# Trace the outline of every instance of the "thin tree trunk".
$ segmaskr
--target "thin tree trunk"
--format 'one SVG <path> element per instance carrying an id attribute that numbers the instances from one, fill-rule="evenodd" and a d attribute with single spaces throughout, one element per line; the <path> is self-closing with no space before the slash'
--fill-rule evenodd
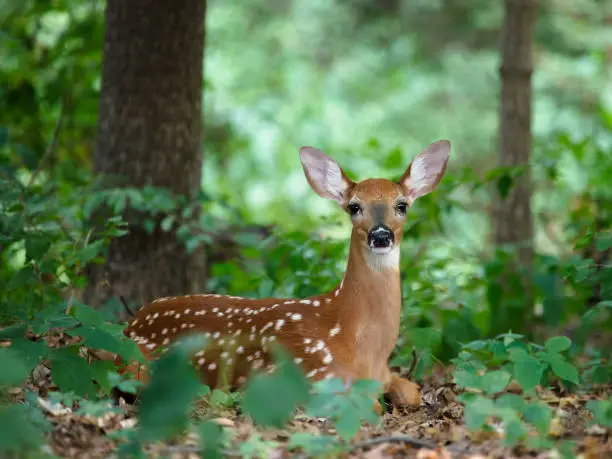
<path id="1" fill-rule="evenodd" d="M 150 186 L 167 188 L 173 194 L 193 199 L 197 196 L 200 188 L 203 157 L 202 144 L 202 91 L 206 0 L 108 0 L 105 13 L 106 24 L 98 132 L 94 157 L 94 172 L 107 178 L 109 183 L 135 187 Z M 158 226 L 151 235 L 145 231 L 137 212 L 129 211 L 124 215 L 129 224 L 129 234 L 112 242 L 105 267 L 88 266 L 89 283 L 83 298 L 89 304 L 97 308 L 113 297 L 123 296 L 130 302 L 140 305 L 157 297 L 195 292 L 203 288 L 205 272 L 202 249 L 188 254 L 173 232 L 162 232 Z"/>
<path id="2" fill-rule="evenodd" d="M 537 0 L 504 0 L 505 11 L 501 49 L 502 63 L 500 69 L 501 76 L 499 150 L 499 167 L 524 167 L 523 174 L 514 179 L 506 196 L 498 192 L 493 221 L 495 245 L 512 245 L 518 248 L 521 273 L 515 272 L 521 276 L 524 292 L 505 292 L 518 297 L 525 293 L 522 302 L 523 312 L 531 311 L 532 299 L 527 278 L 530 272 L 533 260 L 533 227 L 531 205 L 532 188 L 529 165 L 532 140 L 531 126 L 532 110 L 532 88 L 531 84 L 533 39 L 537 8 Z M 507 287 L 512 283 L 502 282 Z"/>

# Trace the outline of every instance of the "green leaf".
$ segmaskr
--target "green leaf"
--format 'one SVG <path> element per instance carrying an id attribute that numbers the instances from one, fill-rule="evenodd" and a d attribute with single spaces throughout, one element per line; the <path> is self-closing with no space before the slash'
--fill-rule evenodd
<path id="1" fill-rule="evenodd" d="M 0 339 L 13 339 L 24 336 L 27 329 L 27 325 L 23 323 L 17 323 L 10 326 L 0 330 Z"/>
<path id="2" fill-rule="evenodd" d="M 579 378 L 577 368 L 572 364 L 568 362 L 558 355 L 552 354 L 549 359 L 550 364 L 553 372 L 560 378 L 571 382 L 575 384 L 579 384 Z"/>
<path id="3" fill-rule="evenodd" d="M 109 394 L 114 386 L 109 376 L 111 372 L 115 371 L 115 366 L 113 362 L 104 360 L 95 360 L 90 363 L 90 370 L 92 377 L 99 385 L 102 389 L 105 394 Z"/>
<path id="4" fill-rule="evenodd" d="M 509 383 L 511 379 L 511 374 L 503 370 L 497 370 L 485 373 L 481 378 L 481 387 L 486 393 L 490 395 L 495 394 L 502 391 L 506 388 Z"/>
<path id="5" fill-rule="evenodd" d="M 189 359 L 189 354 L 185 346 L 176 346 L 152 364 L 152 371 L 149 385 L 145 387 L 141 394 L 141 404 L 138 416 L 141 428 L 139 437 L 143 441 L 155 441 L 170 438 L 182 431 L 186 424 L 188 411 L 191 403 L 197 394 L 200 384 L 199 378 Z"/>
<path id="6" fill-rule="evenodd" d="M 278 367 L 272 374 L 258 374 L 251 378 L 247 385 L 242 405 L 243 410 L 252 417 L 255 422 L 264 426 L 281 427 L 289 420 L 297 406 L 307 401 L 309 385 L 300 368 L 286 357 L 283 352 L 277 351 Z"/>
<path id="7" fill-rule="evenodd" d="M 541 435 L 546 435 L 548 432 L 550 423 L 552 419 L 552 411 L 550 407 L 542 403 L 532 403 L 525 406 L 523 413 L 526 420 L 536 427 L 536 428 Z"/>
<path id="8" fill-rule="evenodd" d="M 545 344 L 545 348 L 550 352 L 554 352 L 559 353 L 568 349 L 571 347 L 571 341 L 568 337 L 562 336 L 555 336 L 547 340 Z"/>
<path id="9" fill-rule="evenodd" d="M 68 348 L 62 348 L 54 351 L 51 355 L 51 359 L 52 365 L 51 374 L 53 382 L 64 392 L 68 392 L 72 391 L 79 395 L 93 397 L 96 391 L 92 381 L 92 376 L 89 366 L 86 361 Z"/>
<path id="10" fill-rule="evenodd" d="M 466 400 L 464 414 L 466 425 L 470 431 L 474 431 L 483 427 L 488 417 L 492 414 L 494 407 L 493 402 L 487 398 L 479 396 L 467 401 Z"/>
<path id="11" fill-rule="evenodd" d="M 211 421 L 200 423 L 200 433 L 201 457 L 209 459 L 220 459 L 224 456 L 222 450 L 227 437 L 225 430 L 218 424 Z"/>
<path id="12" fill-rule="evenodd" d="M 350 405 L 348 403 L 342 411 L 342 416 L 339 416 L 334 422 L 334 426 L 337 432 L 344 441 L 348 442 L 356 435 L 359 430 L 361 422 L 361 418 L 358 411 Z"/>
<path id="13" fill-rule="evenodd" d="M 597 239 L 597 250 L 601 252 L 605 251 L 611 248 L 612 248 L 612 234 L 604 234 L 599 236 Z"/>
<path id="14" fill-rule="evenodd" d="M 525 392 L 528 392 L 532 390 L 540 384 L 546 365 L 542 363 L 537 359 L 528 354 L 524 349 L 517 348 L 509 352 L 509 358 L 513 363 L 513 376 Z"/>
<path id="15" fill-rule="evenodd" d="M 326 454 L 332 454 L 336 450 L 340 448 L 337 441 L 334 437 L 323 435 L 317 435 L 306 432 L 296 432 L 291 435 L 288 442 L 287 447 L 288 450 L 293 450 L 299 448 L 303 449 L 306 454 L 310 457 L 314 457 Z"/>
<path id="16" fill-rule="evenodd" d="M 0 371 L 0 386 L 15 386 L 21 384 L 29 374 L 27 367 L 21 360 L 19 353 L 9 348 L 0 348 L 0 367 L 3 371 Z"/>
<path id="17" fill-rule="evenodd" d="M 27 405 L 23 404 L 15 404 L 6 406 L 0 405 L 0 453 L 15 453 L 15 457 L 27 457 L 24 454 L 24 449 L 29 448 L 37 448 L 43 445 L 44 439 L 43 433 L 49 430 L 50 425 L 38 411 L 38 413 Z M 0 454 L 4 458 L 4 454 Z"/>
<path id="18" fill-rule="evenodd" d="M 595 421 L 603 427 L 612 428 L 612 398 L 607 400 L 591 400 L 586 404 L 586 408 L 593 414 Z"/>
<path id="19" fill-rule="evenodd" d="M 97 326 L 102 324 L 105 322 L 105 318 L 101 312 L 96 310 L 91 307 L 84 304 L 75 302 L 71 308 L 71 312 L 79 322 L 80 322 L 84 325 Z"/>
<path id="20" fill-rule="evenodd" d="M 39 341 L 35 342 L 24 338 L 18 338 L 13 340 L 10 349 L 18 353 L 21 360 L 26 367 L 29 373 L 47 353 L 48 349 L 44 341 Z"/>

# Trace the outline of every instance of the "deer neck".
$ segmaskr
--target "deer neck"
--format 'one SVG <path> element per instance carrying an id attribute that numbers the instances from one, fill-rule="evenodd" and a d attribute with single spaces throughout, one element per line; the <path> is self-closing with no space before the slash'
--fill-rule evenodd
<path id="1" fill-rule="evenodd" d="M 373 254 L 360 241 L 359 236 L 354 229 L 351 236 L 349 255 L 345 275 L 339 286 L 338 291 L 341 306 L 338 312 L 343 318 L 345 323 L 350 322 L 354 323 L 357 341 L 368 340 L 379 334 L 379 339 L 386 341 L 380 344 L 385 348 L 393 346 L 397 339 L 399 328 L 401 296 L 399 265 L 399 243 L 395 246 L 393 250 L 386 254 Z"/>

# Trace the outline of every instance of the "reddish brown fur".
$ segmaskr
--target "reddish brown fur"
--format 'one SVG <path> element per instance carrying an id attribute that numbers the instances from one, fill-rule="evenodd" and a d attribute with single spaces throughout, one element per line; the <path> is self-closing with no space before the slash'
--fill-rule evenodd
<path id="1" fill-rule="evenodd" d="M 140 309 L 124 332 L 137 342 L 147 358 L 154 358 L 153 352 L 162 349 L 177 339 L 192 333 L 205 333 L 209 339 L 209 346 L 194 355 L 193 362 L 207 384 L 214 388 L 219 385 L 220 370 L 227 368 L 230 386 L 239 387 L 253 370 L 266 369 L 273 363 L 268 353 L 270 342 L 277 342 L 287 349 L 309 378 L 316 380 L 326 377 L 339 377 L 348 382 L 364 377 L 379 380 L 396 405 L 416 405 L 420 400 L 418 389 L 415 384 L 391 374 L 387 362 L 398 338 L 401 301 L 399 269 L 399 248 L 405 216 L 397 210 L 397 202 L 405 202 L 412 189 L 407 189 L 406 182 L 396 183 L 381 179 L 368 179 L 358 183 L 350 181 L 343 172 L 338 174 L 334 163 L 324 163 L 318 152 L 303 160 L 308 181 L 318 194 L 335 199 L 346 209 L 351 202 L 359 202 L 363 209 L 360 215 L 354 216 L 347 269 L 341 282 L 330 292 L 303 299 L 265 298 L 259 300 L 209 294 L 184 296 L 159 299 Z M 395 244 L 387 255 L 374 254 L 368 246 L 368 233 L 376 223 L 372 215 L 380 215 L 384 206 L 384 223 L 395 235 Z M 441 178 L 439 152 L 432 150 L 433 171 L 439 173 L 432 189 Z M 447 161 L 442 157 L 444 170 Z M 429 172 L 425 166 L 420 171 Z"/>

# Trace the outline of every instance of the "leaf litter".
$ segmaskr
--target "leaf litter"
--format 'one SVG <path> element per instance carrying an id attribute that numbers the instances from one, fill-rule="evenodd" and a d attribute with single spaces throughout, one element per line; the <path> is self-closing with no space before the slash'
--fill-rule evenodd
<path id="1" fill-rule="evenodd" d="M 414 410 L 391 409 L 383 415 L 378 425 L 362 424 L 358 432 L 345 450 L 326 455 L 331 457 L 379 459 L 396 458 L 439 459 L 456 458 L 558 458 L 560 454 L 549 449 L 535 450 L 522 445 L 513 447 L 504 445 L 504 428 L 498 421 L 489 422 L 490 429 L 470 432 L 464 423 L 464 406 L 456 400 L 462 389 L 450 380 L 448 369 L 435 372 L 423 381 L 421 406 Z M 10 395 L 14 402 L 23 401 L 24 389 L 36 393 L 39 408 L 52 426 L 47 436 L 49 452 L 64 458 L 99 458 L 118 457 L 117 449 L 125 432 L 137 426 L 137 405 L 128 404 L 120 397 L 117 406 L 102 407 L 96 415 L 80 411 L 77 402 L 72 405 L 51 400 L 54 388 L 50 380 L 48 364 L 41 363 L 34 369 L 24 388 L 11 389 Z M 214 407 L 204 399 L 194 404 L 192 417 L 211 420 L 232 432 L 232 452 L 225 457 L 265 457 L 274 458 L 311 457 L 298 449 L 287 449 L 299 443 L 300 438 L 318 437 L 323 440 L 337 435 L 333 425 L 327 419 L 308 417 L 300 409 L 283 428 L 264 428 L 254 425 L 251 419 L 233 408 Z M 592 416 L 585 406 L 589 400 L 609 398 L 612 393 L 611 386 L 598 386 L 588 394 L 569 394 L 560 390 L 544 389 L 539 391 L 539 399 L 552 408 L 553 418 L 549 428 L 549 436 L 559 442 L 574 441 L 576 456 L 590 459 L 612 457 L 612 430 L 593 423 Z M 189 432 L 170 443 L 160 442 L 146 446 L 147 457 L 198 458 L 198 432 Z M 265 451 L 265 455 L 251 455 L 252 451 L 240 449 L 240 445 L 251 445 L 257 451 Z M 511 384 L 506 391 L 514 390 Z"/>

